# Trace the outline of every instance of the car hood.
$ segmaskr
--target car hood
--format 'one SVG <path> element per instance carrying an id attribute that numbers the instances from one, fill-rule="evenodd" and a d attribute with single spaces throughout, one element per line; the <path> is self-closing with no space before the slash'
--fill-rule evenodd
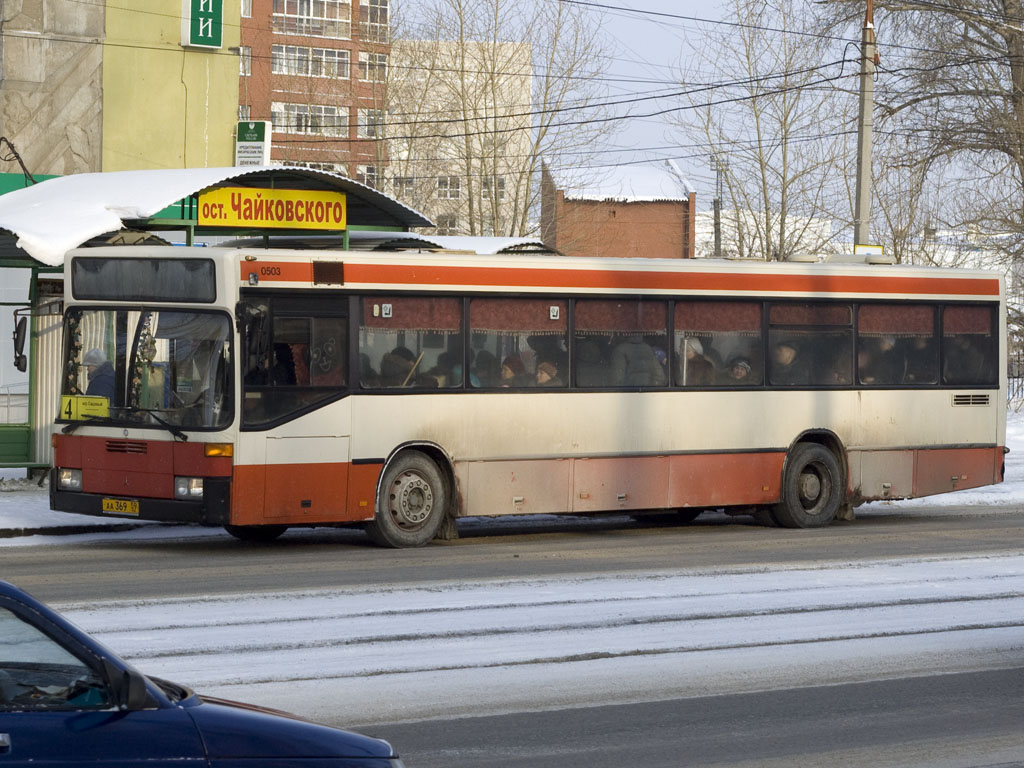
<path id="1" fill-rule="evenodd" d="M 192 700 L 199 703 L 191 707 L 182 702 L 200 732 L 210 758 L 241 758 L 245 757 L 274 758 L 322 757 L 383 758 L 396 756 L 388 742 L 358 734 L 313 723 L 291 714 L 247 704 L 203 696 L 195 696 Z"/>

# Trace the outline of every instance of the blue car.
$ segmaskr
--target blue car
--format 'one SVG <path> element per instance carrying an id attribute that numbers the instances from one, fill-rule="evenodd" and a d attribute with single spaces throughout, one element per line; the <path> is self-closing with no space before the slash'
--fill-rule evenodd
<path id="1" fill-rule="evenodd" d="M 50 768 L 81 766 L 164 767 L 258 768 L 271 765 L 280 768 L 403 768 L 400 760 L 387 742 L 316 724 L 280 712 L 197 695 L 186 687 L 143 675 L 58 614 L 13 585 L 0 581 L 0 768 L 38 766 Z"/>

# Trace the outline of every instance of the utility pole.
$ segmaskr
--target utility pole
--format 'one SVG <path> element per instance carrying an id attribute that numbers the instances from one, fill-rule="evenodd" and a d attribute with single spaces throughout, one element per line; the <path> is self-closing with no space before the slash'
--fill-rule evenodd
<path id="1" fill-rule="evenodd" d="M 870 194 L 874 91 L 874 77 L 876 61 L 875 34 L 873 22 L 873 0 L 867 0 L 867 8 L 862 36 L 857 165 L 854 234 L 854 246 L 869 244 Z"/>
<path id="2" fill-rule="evenodd" d="M 716 178 L 715 197 L 713 201 L 714 223 L 714 254 L 715 258 L 721 258 L 721 211 L 724 188 L 724 174 L 728 164 L 717 155 L 712 155 L 712 168 L 716 173 Z"/>

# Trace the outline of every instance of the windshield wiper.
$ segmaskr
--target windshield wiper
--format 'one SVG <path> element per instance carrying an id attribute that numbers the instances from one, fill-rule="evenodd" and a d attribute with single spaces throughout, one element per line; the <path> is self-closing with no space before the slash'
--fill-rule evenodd
<path id="1" fill-rule="evenodd" d="M 62 434 L 70 434 L 85 423 L 93 423 L 110 421 L 109 417 L 93 416 L 89 415 L 81 418 L 66 425 L 62 429 Z"/>
<path id="2" fill-rule="evenodd" d="M 188 435 L 176 426 L 170 423 L 158 415 L 154 409 L 138 408 L 136 410 L 149 414 L 154 420 L 164 427 L 177 439 L 183 442 L 188 440 Z"/>

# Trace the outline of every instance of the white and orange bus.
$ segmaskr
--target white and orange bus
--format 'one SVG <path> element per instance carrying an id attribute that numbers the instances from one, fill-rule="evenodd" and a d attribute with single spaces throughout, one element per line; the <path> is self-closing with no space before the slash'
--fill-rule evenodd
<path id="1" fill-rule="evenodd" d="M 459 517 L 675 510 L 688 519 L 711 507 L 754 514 L 787 527 L 824 526 L 865 500 L 915 497 L 1001 482 L 1005 439 L 1005 298 L 1002 278 L 994 273 L 887 265 L 478 255 L 474 253 L 280 249 L 246 246 L 203 248 L 138 246 L 77 249 L 67 255 L 63 398 L 54 440 L 51 507 L 71 512 L 223 526 L 240 539 L 271 539 L 291 526 L 363 525 L 376 543 L 414 547 L 454 532 Z"/>

